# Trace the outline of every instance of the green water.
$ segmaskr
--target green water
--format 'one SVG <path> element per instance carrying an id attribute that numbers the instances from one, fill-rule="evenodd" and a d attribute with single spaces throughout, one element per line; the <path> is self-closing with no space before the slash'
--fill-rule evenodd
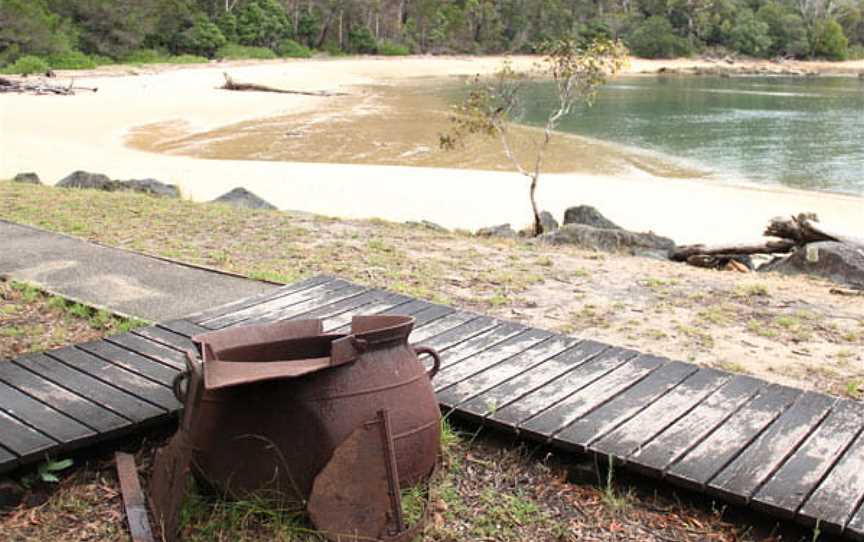
<path id="1" fill-rule="evenodd" d="M 602 89 L 593 107 L 564 119 L 559 129 L 653 151 L 708 168 L 715 178 L 781 184 L 798 188 L 864 194 L 864 78 L 778 78 L 644 77 L 615 80 Z M 523 122 L 540 125 L 553 99 L 551 84 L 538 84 L 530 89 L 531 93 L 526 102 Z"/>

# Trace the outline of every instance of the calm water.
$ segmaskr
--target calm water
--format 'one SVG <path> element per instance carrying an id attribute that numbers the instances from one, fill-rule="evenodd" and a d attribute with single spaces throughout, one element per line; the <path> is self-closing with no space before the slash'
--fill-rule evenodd
<path id="1" fill-rule="evenodd" d="M 864 194 L 864 78 L 711 78 L 705 77 L 616 79 L 602 90 L 593 108 L 564 120 L 562 130 L 659 152 L 710 168 L 715 177 L 769 183 L 781 183 L 792 187 Z M 536 85 L 523 120 L 530 124 L 542 124 L 544 106 L 552 100 L 551 85 Z"/>

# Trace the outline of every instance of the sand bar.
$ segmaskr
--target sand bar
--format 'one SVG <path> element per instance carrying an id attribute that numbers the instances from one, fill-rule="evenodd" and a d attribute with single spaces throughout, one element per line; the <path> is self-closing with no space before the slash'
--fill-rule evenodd
<path id="1" fill-rule="evenodd" d="M 379 217 L 396 221 L 428 219 L 448 227 L 471 229 L 509 221 L 518 227 L 529 222 L 526 180 L 512 173 L 433 168 L 201 159 L 144 152 L 129 148 L 125 142 L 130 129 L 154 123 L 172 122 L 189 130 L 207 130 L 252 119 L 304 113 L 324 107 L 327 98 L 273 94 L 218 91 L 227 68 L 236 79 L 300 90 L 350 90 L 382 82 L 491 72 L 500 65 L 501 58 L 441 57 L 413 57 L 397 59 L 361 58 L 224 64 L 181 68 L 146 69 L 114 68 L 102 73 L 77 74 L 76 84 L 99 87 L 99 92 L 66 97 L 0 95 L 0 178 L 8 178 L 22 171 L 35 171 L 47 182 L 52 184 L 73 170 L 84 169 L 122 179 L 151 177 L 179 184 L 187 197 L 207 201 L 241 184 L 282 208 L 346 217 Z M 721 184 L 706 180 L 660 178 L 637 172 L 615 175 L 551 174 L 544 177 L 538 195 L 542 207 L 560 215 L 567 206 L 585 202 L 596 206 L 622 226 L 669 235 L 681 243 L 740 241 L 757 238 L 769 218 L 804 211 L 816 212 L 833 226 L 859 235 L 864 229 L 864 198 L 760 186 Z M 631 74 L 655 70 L 661 64 L 637 60 L 630 65 Z M 850 74 L 864 69 L 864 61 L 835 68 Z M 529 66 L 531 58 L 516 58 L 517 65 Z M 665 64 L 678 67 L 695 64 L 677 61 Z"/>

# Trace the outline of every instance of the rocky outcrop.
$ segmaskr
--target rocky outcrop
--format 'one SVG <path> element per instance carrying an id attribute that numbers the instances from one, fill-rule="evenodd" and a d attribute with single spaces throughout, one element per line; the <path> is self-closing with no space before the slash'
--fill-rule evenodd
<path id="1" fill-rule="evenodd" d="M 167 184 L 152 178 L 138 180 L 136 179 L 124 181 L 117 181 L 120 185 L 122 190 L 144 193 L 160 197 L 175 198 L 180 198 L 180 191 L 176 185 Z"/>
<path id="2" fill-rule="evenodd" d="M 19 173 L 13 178 L 13 182 L 41 185 L 41 181 L 39 177 L 36 173 L 30 172 L 26 172 L 24 173 Z"/>
<path id="3" fill-rule="evenodd" d="M 425 229 L 436 232 L 443 233 L 447 233 L 450 231 L 448 229 L 436 223 L 426 220 L 422 220 L 418 221 L 408 221 L 404 224 L 411 226 Z"/>
<path id="4" fill-rule="evenodd" d="M 599 228 L 582 224 L 570 223 L 563 226 L 555 232 L 544 234 L 540 236 L 541 241 L 557 244 L 565 244 L 572 245 L 587 249 L 610 252 L 617 252 L 663 259 L 668 259 L 669 251 L 675 247 L 675 243 L 670 239 L 651 233 L 643 233 L 631 232 L 619 229 Z"/>
<path id="5" fill-rule="evenodd" d="M 91 189 L 107 191 L 115 191 L 119 188 L 116 182 L 112 180 L 104 174 L 92 173 L 78 170 L 72 173 L 58 182 L 56 186 L 64 188 L 68 188 Z"/>
<path id="6" fill-rule="evenodd" d="M 864 245 L 829 241 L 822 241 L 808 244 L 798 249 L 790 256 L 783 258 L 776 258 L 760 267 L 758 271 L 773 271 L 786 274 L 805 274 L 825 278 L 840 284 L 857 288 L 864 288 Z"/>
<path id="7" fill-rule="evenodd" d="M 517 238 L 517 232 L 513 229 L 509 223 L 480 229 L 475 233 L 479 237 L 488 237 L 511 238 Z"/>
<path id="8" fill-rule="evenodd" d="M 126 181 L 113 180 L 103 174 L 93 173 L 79 170 L 69 175 L 57 183 L 58 187 L 68 188 L 91 189 L 112 192 L 122 191 L 143 193 L 162 197 L 179 198 L 180 192 L 176 185 L 167 184 L 155 179 L 130 180 Z"/>
<path id="9" fill-rule="evenodd" d="M 211 203 L 220 203 L 229 205 L 240 208 L 274 210 L 278 208 L 253 193 L 242 187 L 237 187 L 229 192 L 211 201 Z"/>
<path id="10" fill-rule="evenodd" d="M 573 224 L 585 225 L 601 229 L 622 230 L 624 229 L 606 218 L 594 207 L 587 205 L 580 205 L 566 209 L 563 222 L 564 225 Z"/>

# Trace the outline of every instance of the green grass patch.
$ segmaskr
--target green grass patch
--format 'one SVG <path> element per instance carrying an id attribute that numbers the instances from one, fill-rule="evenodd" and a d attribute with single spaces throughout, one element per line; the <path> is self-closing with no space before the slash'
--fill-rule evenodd
<path id="1" fill-rule="evenodd" d="M 274 59 L 278 58 L 277 54 L 269 48 L 248 46 L 230 43 L 217 50 L 215 54 L 216 58 L 232 60 L 251 59 Z"/>

